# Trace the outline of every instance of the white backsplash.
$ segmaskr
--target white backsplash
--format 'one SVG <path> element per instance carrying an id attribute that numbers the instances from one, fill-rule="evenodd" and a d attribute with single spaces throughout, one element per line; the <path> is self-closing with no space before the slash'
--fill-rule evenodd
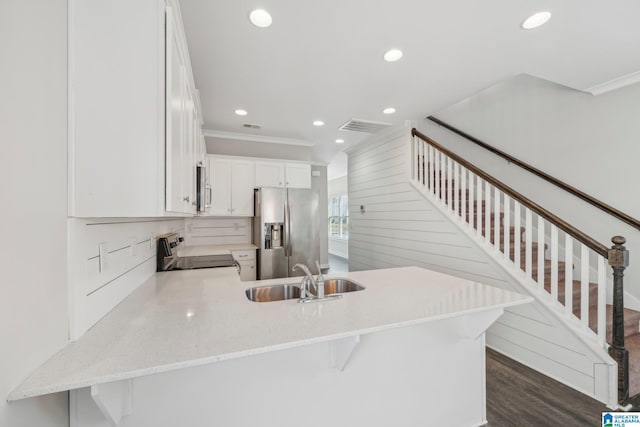
<path id="1" fill-rule="evenodd" d="M 251 243 L 252 229 L 252 218 L 241 217 L 225 218 L 198 217 L 185 219 L 185 245 L 190 246 L 213 245 L 236 244 Z"/>
<path id="2" fill-rule="evenodd" d="M 158 235 L 173 231 L 183 233 L 184 227 L 184 219 L 131 219 L 125 220 L 103 219 L 85 219 L 69 218 L 70 259 L 70 339 L 76 340 L 156 271 L 156 244 Z"/>

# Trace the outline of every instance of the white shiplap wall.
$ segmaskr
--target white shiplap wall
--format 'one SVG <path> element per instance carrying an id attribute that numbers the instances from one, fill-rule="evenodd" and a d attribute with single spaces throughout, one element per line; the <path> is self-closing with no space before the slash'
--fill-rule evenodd
<path id="1" fill-rule="evenodd" d="M 408 129 L 399 129 L 362 143 L 348 153 L 348 186 L 350 221 L 349 264 L 350 271 L 415 265 L 522 293 L 530 292 L 514 280 L 469 237 L 465 234 L 444 214 L 410 185 L 410 133 Z M 542 303 L 536 302 L 529 305 L 506 310 L 505 314 L 487 332 L 488 345 L 554 378 L 602 401 L 607 401 L 609 382 L 606 360 L 582 341 Z"/>
<path id="2" fill-rule="evenodd" d="M 375 143 L 349 153 L 348 160 L 348 186 L 350 221 L 349 253 L 351 271 L 375 268 L 417 265 L 479 281 L 491 280 L 504 282 L 482 253 L 442 215 L 432 206 L 409 183 L 409 167 L 410 142 L 407 131 L 403 129 Z"/>

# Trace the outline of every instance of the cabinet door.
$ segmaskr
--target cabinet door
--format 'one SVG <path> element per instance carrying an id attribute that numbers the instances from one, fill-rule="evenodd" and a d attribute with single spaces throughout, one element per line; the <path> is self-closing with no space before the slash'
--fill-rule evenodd
<path id="1" fill-rule="evenodd" d="M 286 186 L 289 188 L 304 188 L 306 189 L 311 188 L 311 164 L 286 163 Z"/>
<path id="2" fill-rule="evenodd" d="M 281 188 L 285 186 L 285 168 L 283 163 L 257 161 L 255 164 L 255 187 L 279 187 Z"/>
<path id="3" fill-rule="evenodd" d="M 238 263 L 240 266 L 240 281 L 252 281 L 256 280 L 256 263 L 255 259 L 250 261 L 239 261 Z"/>
<path id="4" fill-rule="evenodd" d="M 231 187 L 231 214 L 234 216 L 254 216 L 254 188 L 255 178 L 254 174 L 255 166 L 253 161 L 245 160 L 232 160 Z"/>
<path id="5" fill-rule="evenodd" d="M 184 137 L 183 181 L 183 194 L 184 208 L 183 212 L 193 214 L 197 214 L 196 197 L 196 166 L 197 160 L 196 119 L 195 104 L 192 90 L 188 83 L 188 79 L 185 79 L 185 108 L 184 121 L 186 131 Z"/>
<path id="6" fill-rule="evenodd" d="M 223 159 L 214 157 L 210 157 L 210 172 L 212 191 L 211 215 L 223 216 L 227 216 L 231 215 L 231 169 L 232 163 L 230 159 Z"/>
<path id="7" fill-rule="evenodd" d="M 185 104 L 186 72 L 185 62 L 179 45 L 177 28 L 171 8 L 167 8 L 166 19 L 167 17 L 166 36 L 167 51 L 166 58 L 166 174 L 165 207 L 167 211 L 181 213 L 185 212 L 184 189 L 184 174 L 183 169 L 185 162 L 184 156 L 185 152 L 185 140 L 186 126 L 184 118 L 186 108 Z"/>

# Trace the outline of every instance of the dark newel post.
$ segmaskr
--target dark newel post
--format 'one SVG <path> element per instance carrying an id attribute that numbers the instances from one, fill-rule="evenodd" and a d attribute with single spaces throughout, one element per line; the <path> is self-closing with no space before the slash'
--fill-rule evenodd
<path id="1" fill-rule="evenodd" d="M 613 339 L 608 351 L 610 356 L 618 363 L 618 400 L 621 405 L 627 405 L 629 398 L 629 356 L 624 343 L 624 322 L 623 281 L 624 268 L 628 266 L 628 252 L 623 245 L 627 240 L 621 236 L 615 236 L 611 239 L 614 244 L 608 253 L 608 261 L 613 270 L 613 329 L 612 333 Z"/>

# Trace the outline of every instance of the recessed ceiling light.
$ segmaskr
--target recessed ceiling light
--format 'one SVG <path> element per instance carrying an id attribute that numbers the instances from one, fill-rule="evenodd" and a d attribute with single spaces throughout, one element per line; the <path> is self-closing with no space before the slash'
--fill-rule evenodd
<path id="1" fill-rule="evenodd" d="M 344 139 L 337 139 L 335 141 L 337 144 L 341 144 L 345 142 Z"/>
<path id="2" fill-rule="evenodd" d="M 256 26 L 261 28 L 265 28 L 269 27 L 272 23 L 272 18 L 270 14 L 266 11 L 262 9 L 255 9 L 250 13 L 249 18 L 252 24 Z"/>
<path id="3" fill-rule="evenodd" d="M 315 120 L 314 122 L 313 120 L 313 125 L 316 126 L 321 127 L 319 126 L 324 126 L 325 123 L 323 121 L 319 120 Z"/>
<path id="4" fill-rule="evenodd" d="M 387 107 L 389 108 L 385 108 L 383 111 L 384 114 L 392 114 L 396 112 L 396 109 L 392 107 Z"/>
<path id="5" fill-rule="evenodd" d="M 384 54 L 384 60 L 388 62 L 394 62 L 402 58 L 403 54 L 401 50 L 397 49 L 391 49 Z"/>
<path id="6" fill-rule="evenodd" d="M 539 12 L 532 15 L 525 20 L 521 25 L 524 30 L 534 29 L 543 25 L 548 22 L 551 17 L 551 13 L 547 11 L 542 11 L 544 12 Z"/>
<path id="7" fill-rule="evenodd" d="M 235 112 L 236 115 L 241 116 L 246 116 L 248 114 L 246 110 L 240 109 L 236 109 Z"/>

